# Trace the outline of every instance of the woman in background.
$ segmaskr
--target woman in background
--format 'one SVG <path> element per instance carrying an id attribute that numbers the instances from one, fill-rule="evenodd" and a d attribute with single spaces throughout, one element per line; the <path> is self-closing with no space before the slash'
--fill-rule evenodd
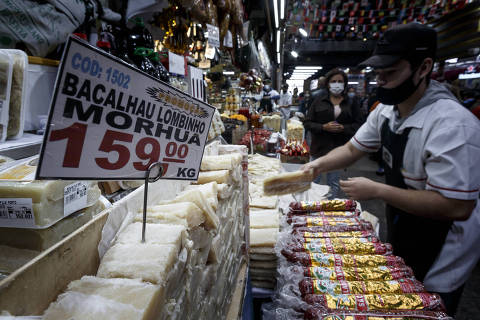
<path id="1" fill-rule="evenodd" d="M 347 94 L 348 77 L 342 70 L 334 69 L 327 73 L 325 82 L 327 91 L 324 95 L 316 97 L 307 111 L 306 119 L 304 123 L 305 129 L 311 131 L 311 142 L 310 149 L 312 160 L 324 155 L 333 149 L 346 143 L 355 133 L 362 123 L 362 116 L 358 100 L 350 98 Z M 340 171 L 326 173 L 326 183 L 330 188 L 330 199 L 336 198 L 340 189 L 339 184 Z M 313 181 L 319 184 L 322 180 L 322 176 L 320 175 Z"/>

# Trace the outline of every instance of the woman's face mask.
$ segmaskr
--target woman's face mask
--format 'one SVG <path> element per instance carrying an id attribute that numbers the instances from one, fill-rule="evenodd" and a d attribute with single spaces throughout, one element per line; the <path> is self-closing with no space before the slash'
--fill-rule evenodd
<path id="1" fill-rule="evenodd" d="M 329 85 L 329 89 L 332 94 L 337 95 L 341 94 L 344 90 L 344 83 L 330 83 Z"/>

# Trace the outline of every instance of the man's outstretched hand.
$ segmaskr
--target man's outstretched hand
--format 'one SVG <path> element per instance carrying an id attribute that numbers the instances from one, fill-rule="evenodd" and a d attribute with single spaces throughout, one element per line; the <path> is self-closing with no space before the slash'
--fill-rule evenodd
<path id="1" fill-rule="evenodd" d="M 342 189 L 347 195 L 350 198 L 356 200 L 369 200 L 378 197 L 378 189 L 382 188 L 382 184 L 363 177 L 355 177 L 353 178 L 349 178 L 346 180 L 341 180 L 340 185 Z"/>

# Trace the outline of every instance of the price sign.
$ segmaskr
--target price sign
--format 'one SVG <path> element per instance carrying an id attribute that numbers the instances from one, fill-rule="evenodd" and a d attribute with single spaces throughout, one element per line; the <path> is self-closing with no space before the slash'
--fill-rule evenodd
<path id="1" fill-rule="evenodd" d="M 175 54 L 171 52 L 168 52 L 169 62 L 169 72 L 172 73 L 180 75 L 185 75 L 185 60 L 183 56 Z"/>
<path id="2" fill-rule="evenodd" d="M 208 38 L 208 42 L 211 46 L 216 47 L 220 47 L 220 34 L 219 29 L 218 27 L 213 25 L 207 24 Z"/>
<path id="3" fill-rule="evenodd" d="M 215 108 L 155 79 L 126 63 L 74 37 L 68 39 L 58 74 L 47 125 L 35 179 L 116 180 L 143 179 L 149 166 L 156 162 L 162 163 L 164 171 L 163 179 L 197 180 L 199 168 L 210 125 Z"/>

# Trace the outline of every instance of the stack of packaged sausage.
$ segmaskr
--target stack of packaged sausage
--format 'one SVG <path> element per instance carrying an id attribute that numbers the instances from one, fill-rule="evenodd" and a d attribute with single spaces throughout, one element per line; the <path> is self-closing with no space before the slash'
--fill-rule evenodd
<path id="1" fill-rule="evenodd" d="M 343 319 L 355 320 L 406 319 L 450 319 L 445 312 L 440 296 L 426 292 L 422 283 L 415 279 L 412 269 L 406 266 L 402 258 L 392 255 L 392 246 L 379 240 L 370 223 L 360 218 L 360 211 L 355 200 L 331 200 L 327 201 L 291 202 L 288 214 L 284 216 L 283 229 L 278 238 L 276 249 L 279 260 L 277 286 L 273 307 L 266 310 L 266 319 L 306 319 L 310 320 Z"/>

